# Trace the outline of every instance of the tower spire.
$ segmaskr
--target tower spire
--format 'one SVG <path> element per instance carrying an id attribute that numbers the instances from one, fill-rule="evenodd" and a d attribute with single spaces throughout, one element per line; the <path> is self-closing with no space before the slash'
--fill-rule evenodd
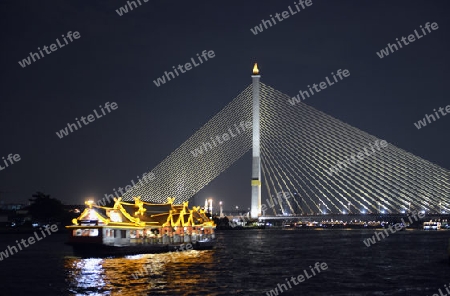
<path id="1" fill-rule="evenodd" d="M 253 69 L 253 75 L 259 75 L 259 71 L 257 63 L 255 63 Z"/>

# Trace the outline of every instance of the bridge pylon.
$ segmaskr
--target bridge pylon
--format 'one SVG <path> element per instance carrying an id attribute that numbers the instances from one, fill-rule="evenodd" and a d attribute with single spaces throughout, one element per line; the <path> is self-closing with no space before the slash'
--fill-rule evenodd
<path id="1" fill-rule="evenodd" d="M 261 214 L 261 168 L 260 145 L 260 79 L 259 70 L 256 62 L 253 69 L 252 81 L 253 95 L 252 122 L 253 124 L 252 149 L 252 179 L 251 184 L 252 188 L 251 207 L 251 218 L 258 218 Z"/>

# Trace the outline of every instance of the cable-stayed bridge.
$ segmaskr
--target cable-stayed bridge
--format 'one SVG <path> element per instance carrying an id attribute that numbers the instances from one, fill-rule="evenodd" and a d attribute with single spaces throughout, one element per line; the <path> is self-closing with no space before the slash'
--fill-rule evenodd
<path id="1" fill-rule="evenodd" d="M 360 213 L 379 212 L 394 213 L 417 210 L 440 213 L 450 211 L 450 171 L 345 123 L 301 102 L 292 104 L 291 97 L 260 82 L 249 86 L 178 148 L 152 170 L 156 178 L 149 183 L 133 187 L 124 194 L 123 199 L 129 200 L 138 195 L 144 200 L 159 203 L 166 202 L 167 197 L 175 197 L 175 203 L 185 202 L 250 150 L 255 151 L 255 135 L 252 130 L 255 107 L 255 84 L 257 88 L 260 133 L 258 139 L 261 156 L 261 180 L 252 179 L 252 187 L 262 186 L 258 215 L 265 209 L 265 215 L 329 213 Z M 255 152 L 253 162 L 255 168 Z"/>

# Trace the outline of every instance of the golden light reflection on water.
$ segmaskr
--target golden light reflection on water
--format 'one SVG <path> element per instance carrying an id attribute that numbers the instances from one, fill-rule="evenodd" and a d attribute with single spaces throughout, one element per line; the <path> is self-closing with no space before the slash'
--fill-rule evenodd
<path id="1" fill-rule="evenodd" d="M 165 253 L 161 254 L 147 254 L 114 258 L 91 258 L 87 259 L 72 257 L 65 257 L 65 269 L 67 273 L 67 279 L 72 295 L 151 295 L 155 294 L 176 295 L 194 295 L 201 291 L 202 287 L 209 284 L 212 279 L 205 277 L 204 269 L 214 269 L 213 258 L 214 251 L 198 251 L 192 250 L 190 251 Z"/>

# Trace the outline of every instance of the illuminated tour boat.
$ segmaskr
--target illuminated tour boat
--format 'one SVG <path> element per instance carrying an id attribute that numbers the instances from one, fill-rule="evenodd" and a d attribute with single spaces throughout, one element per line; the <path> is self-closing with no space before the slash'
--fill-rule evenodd
<path id="1" fill-rule="evenodd" d="M 188 208 L 188 201 L 180 205 L 173 205 L 174 198 L 168 198 L 167 204 L 154 204 L 141 201 L 139 196 L 134 198 L 134 203 L 123 202 L 120 197 L 114 199 L 115 204 L 111 207 L 98 206 L 91 201 L 85 202 L 87 206 L 80 216 L 72 220 L 74 225 L 66 226 L 69 231 L 69 239 L 67 243 L 72 246 L 75 255 L 84 256 L 114 256 L 166 252 L 177 250 L 202 249 L 212 249 L 215 244 L 215 223 L 207 217 L 204 210 L 199 207 Z"/>

